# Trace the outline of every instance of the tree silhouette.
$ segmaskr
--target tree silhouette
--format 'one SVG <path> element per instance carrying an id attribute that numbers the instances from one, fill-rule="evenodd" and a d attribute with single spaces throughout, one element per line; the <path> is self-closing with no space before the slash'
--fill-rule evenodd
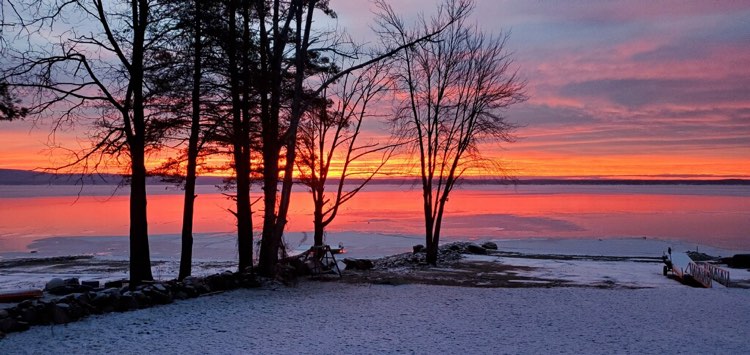
<path id="1" fill-rule="evenodd" d="M 301 132 L 298 164 L 301 182 L 308 186 L 312 195 L 314 210 L 314 246 L 323 246 L 324 229 L 335 219 L 341 206 L 351 199 L 369 183 L 381 170 L 392 154 L 397 145 L 386 142 L 362 141 L 361 136 L 363 122 L 376 118 L 370 106 L 378 100 L 390 86 L 390 63 L 381 61 L 367 68 L 347 74 L 325 91 L 332 95 L 320 99 L 318 107 L 310 110 L 300 127 Z M 380 160 L 376 165 L 365 168 L 352 168 L 355 163 L 379 155 Z M 335 167 L 341 175 L 337 177 L 329 175 L 334 159 L 338 160 Z M 326 192 L 326 185 L 330 178 L 334 183 L 332 192 Z M 346 182 L 353 184 L 345 191 Z M 345 57 L 341 62 L 348 62 Z M 352 178 L 360 179 L 352 182 Z"/>
<path id="2" fill-rule="evenodd" d="M 75 154 L 71 161 L 58 169 L 77 167 L 84 171 L 95 171 L 106 162 L 105 155 L 110 155 L 127 162 L 130 187 L 130 275 L 131 286 L 152 279 L 148 237 L 146 179 L 146 158 L 150 151 L 157 149 L 170 126 L 152 114 L 151 106 L 155 100 L 150 72 L 158 69 L 159 57 L 164 54 L 164 32 L 172 28 L 167 25 L 159 25 L 160 21 L 169 21 L 172 10 L 170 3 L 145 0 L 135 0 L 119 3 L 112 3 L 101 0 L 18 1 L 25 12 L 19 13 L 17 34 L 25 37 L 26 48 L 16 48 L 10 53 L 11 63 L 4 71 L 7 83 L 22 92 L 28 102 L 28 114 L 41 118 L 54 120 L 54 130 L 72 124 L 84 124 L 94 128 L 90 133 L 92 145 Z"/>
<path id="3" fill-rule="evenodd" d="M 477 27 L 466 24 L 466 19 L 474 4 L 468 0 L 448 0 L 438 10 L 437 17 L 429 21 L 421 18 L 416 30 L 409 30 L 398 16 L 393 16 L 380 23 L 387 42 L 404 43 L 424 32 L 430 31 L 445 17 L 458 19 L 432 40 L 419 43 L 400 53 L 400 67 L 395 77 L 404 98 L 393 119 L 396 134 L 411 143 L 411 148 L 418 154 L 423 200 L 427 262 L 436 264 L 444 209 L 450 193 L 467 170 L 482 164 L 498 164 L 481 158 L 479 143 L 484 142 L 495 144 L 512 141 L 511 131 L 513 127 L 502 115 L 504 109 L 511 105 L 525 100 L 524 85 L 511 68 L 512 60 L 505 47 L 508 36 L 491 37 L 484 34 Z M 387 7 L 384 2 L 379 1 L 378 6 Z"/>

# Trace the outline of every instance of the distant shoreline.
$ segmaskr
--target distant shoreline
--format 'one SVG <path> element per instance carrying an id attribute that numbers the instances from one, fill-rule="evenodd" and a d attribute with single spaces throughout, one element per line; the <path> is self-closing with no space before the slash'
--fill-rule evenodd
<path id="1" fill-rule="evenodd" d="M 567 177 L 553 178 L 521 178 L 511 179 L 499 177 L 495 178 L 469 178 L 462 180 L 461 184 L 470 185 L 634 185 L 706 185 L 729 186 L 750 186 L 750 179 L 738 178 L 658 178 L 650 179 L 600 178 Z M 125 176 L 116 174 L 90 174 L 86 175 L 74 174 L 60 174 L 10 169 L 0 169 L 0 185 L 12 186 L 19 185 L 117 185 L 123 183 Z M 419 178 L 400 178 L 380 178 L 371 180 L 368 184 L 377 185 L 388 185 L 419 184 Z M 208 176 L 198 177 L 197 185 L 222 185 L 226 182 L 224 177 Z M 148 177 L 148 185 L 176 185 L 176 183 L 157 176 Z M 361 181 L 360 179 L 348 179 L 350 183 L 355 184 Z"/>

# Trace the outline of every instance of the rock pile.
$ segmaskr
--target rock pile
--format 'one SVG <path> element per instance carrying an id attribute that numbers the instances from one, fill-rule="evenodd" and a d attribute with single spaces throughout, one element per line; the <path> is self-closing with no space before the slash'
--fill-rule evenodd
<path id="1" fill-rule="evenodd" d="M 487 254 L 492 250 L 497 250 L 497 245 L 492 242 L 487 242 L 480 245 L 468 242 L 455 242 L 440 246 L 438 249 L 438 264 L 449 262 L 456 261 L 462 258 L 462 254 L 478 254 L 482 255 Z M 413 247 L 414 252 L 394 255 L 375 260 L 373 269 L 386 269 L 418 265 L 427 265 L 426 258 L 426 248 L 422 245 L 417 245 Z"/>
<path id="2" fill-rule="evenodd" d="M 176 299 L 186 299 L 242 287 L 256 287 L 261 286 L 252 274 L 226 272 L 209 276 L 204 278 L 188 277 L 181 281 L 175 280 L 164 282 L 147 283 L 130 288 L 126 281 L 115 281 L 106 283 L 103 287 L 93 287 L 92 283 L 82 284 L 76 279 L 61 280 L 54 279 L 47 283 L 46 289 L 48 293 L 63 296 L 51 299 L 26 300 L 10 308 L 0 310 L 0 338 L 6 333 L 26 330 L 32 325 L 64 324 L 75 321 L 92 314 L 100 314 L 112 312 L 122 312 L 171 303 Z"/>

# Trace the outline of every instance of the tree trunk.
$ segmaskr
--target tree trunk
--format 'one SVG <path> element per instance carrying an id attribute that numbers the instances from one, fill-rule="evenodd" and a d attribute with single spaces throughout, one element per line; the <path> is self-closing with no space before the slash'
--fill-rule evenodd
<path id="1" fill-rule="evenodd" d="M 423 182 L 423 206 L 425 229 L 426 262 L 432 265 L 436 265 L 437 261 L 437 244 L 434 239 L 434 234 L 435 224 L 432 215 L 432 193 L 431 186 L 428 184 Z M 424 160 L 424 156 L 420 159 Z"/>
<path id="2" fill-rule="evenodd" d="M 244 106 L 247 98 L 241 99 L 243 95 L 247 95 L 246 89 L 240 83 L 240 76 L 246 72 L 238 69 L 238 55 L 246 56 L 250 54 L 238 52 L 236 44 L 237 32 L 236 14 L 237 10 L 235 2 L 230 1 L 228 6 L 229 30 L 228 60 L 230 75 L 230 86 L 232 105 L 232 145 L 237 188 L 236 205 L 238 260 L 238 271 L 242 272 L 252 266 L 252 220 L 250 204 L 249 149 L 249 134 L 245 120 L 249 120 Z M 243 66 L 246 60 L 242 60 Z M 247 20 L 244 15 L 243 21 Z"/>
<path id="3" fill-rule="evenodd" d="M 145 153 L 145 116 L 143 90 L 144 70 L 144 41 L 148 19 L 148 2 L 144 0 L 132 1 L 133 37 L 133 44 L 129 86 L 133 92 L 132 101 L 133 105 L 132 116 L 133 135 L 129 141 L 131 160 L 130 233 L 130 272 L 131 286 L 147 281 L 154 280 L 151 271 L 148 237 Z"/>
<path id="4" fill-rule="evenodd" d="M 239 260 L 238 271 L 243 272 L 252 267 L 252 225 L 249 190 L 250 190 L 249 173 L 249 160 L 242 151 L 236 162 L 235 160 L 237 177 L 236 181 L 237 185 L 237 197 L 236 201 L 237 217 L 237 236 Z"/>
<path id="5" fill-rule="evenodd" d="M 263 154 L 264 168 L 263 166 L 264 183 L 263 187 L 264 199 L 264 219 L 262 235 L 261 248 L 259 256 L 259 271 L 265 275 L 271 275 L 278 260 L 279 241 L 275 237 L 274 233 L 276 224 L 276 197 L 278 189 L 278 162 L 279 158 L 278 149 L 278 132 L 273 125 L 269 125 L 268 131 L 264 130 L 263 139 L 264 145 Z"/>
<path id="6" fill-rule="evenodd" d="M 179 274 L 178 279 L 181 280 L 191 275 L 193 236 L 193 223 L 195 194 L 196 174 L 198 150 L 198 146 L 200 135 L 200 88 L 202 77 L 202 43 L 201 39 L 202 31 L 202 20 L 200 6 L 200 0 L 194 1 L 195 10 L 193 27 L 194 31 L 193 84 L 191 96 L 192 112 L 190 134 L 188 143 L 187 166 L 185 186 L 182 229 L 181 244 L 181 254 Z"/>
<path id="7" fill-rule="evenodd" d="M 319 188 L 314 200 L 314 246 L 322 246 L 324 242 L 324 231 L 325 225 L 323 219 L 324 196 L 323 192 L 323 188 Z"/>
<path id="8" fill-rule="evenodd" d="M 178 279 L 181 280 L 191 275 L 193 237 L 193 222 L 195 194 L 196 172 L 197 140 L 195 146 L 193 146 L 193 138 L 191 135 L 190 139 L 188 153 L 188 162 L 184 196 L 183 217 L 181 241 L 181 254 L 179 274 Z"/>
<path id="9" fill-rule="evenodd" d="M 144 151 L 142 139 L 138 139 L 130 146 L 132 171 L 131 180 L 130 209 L 130 275 L 131 287 L 146 281 L 154 280 L 151 271 L 149 246 L 148 237 L 147 214 L 146 177 L 146 171 L 144 161 Z"/>
<path id="10" fill-rule="evenodd" d="M 279 115 L 281 107 L 281 89 L 282 81 L 281 72 L 285 39 L 279 30 L 279 1 L 274 1 L 271 16 L 273 25 L 269 34 L 264 23 L 269 15 L 263 2 L 258 2 L 256 8 L 260 23 L 260 44 L 261 71 L 258 88 L 261 98 L 261 121 L 263 154 L 263 178 L 264 212 L 262 236 L 258 267 L 260 274 L 268 276 L 275 272 L 281 240 L 275 235 L 276 227 L 279 222 L 276 203 L 277 199 L 279 172 L 279 162 L 281 145 L 280 138 Z"/>
<path id="11" fill-rule="evenodd" d="M 432 238 L 432 248 L 430 249 L 428 248 L 427 258 L 427 262 L 432 265 L 436 267 L 438 257 L 439 243 L 441 230 L 442 220 L 445 202 L 441 200 L 438 209 L 437 215 L 433 223 L 434 223 Z"/>

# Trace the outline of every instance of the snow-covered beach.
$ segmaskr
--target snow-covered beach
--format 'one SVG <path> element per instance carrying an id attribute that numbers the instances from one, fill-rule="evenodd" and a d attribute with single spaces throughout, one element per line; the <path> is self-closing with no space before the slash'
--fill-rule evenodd
<path id="1" fill-rule="evenodd" d="M 402 283 L 378 284 L 331 281 L 321 282 L 304 279 L 293 287 L 270 283 L 259 289 L 242 289 L 199 298 L 176 301 L 172 304 L 128 312 L 91 316 L 67 325 L 37 326 L 26 332 L 9 334 L 0 341 L 2 354 L 41 354 L 66 353 L 97 354 L 113 352 L 176 354 L 210 353 L 231 354 L 260 353 L 266 354 L 311 353 L 469 353 L 743 353 L 750 350 L 747 331 L 750 326 L 750 292 L 742 288 L 693 289 L 661 274 L 661 266 L 648 251 L 664 241 L 637 239 L 618 240 L 542 240 L 501 242 L 513 256 L 483 255 L 466 255 L 460 260 L 470 263 L 486 263 L 512 267 L 510 274 L 496 273 L 495 277 L 517 278 L 520 287 L 465 287 Z M 734 279 L 750 280 L 750 271 L 731 269 Z M 438 271 L 463 273 L 467 270 L 451 270 L 438 266 Z M 552 284 L 525 279 L 558 280 Z M 407 271 L 395 269 L 396 275 Z"/>
<path id="2" fill-rule="evenodd" d="M 418 285 L 356 285 L 328 282 L 302 282 L 297 287 L 240 290 L 127 313 L 95 316 L 64 326 L 37 327 L 22 333 L 11 334 L 0 342 L 3 354 L 96 354 L 125 352 L 135 354 L 218 354 L 411 353 L 423 354 L 450 353 L 480 354 L 529 353 L 747 353 L 750 349 L 747 332 L 750 326 L 750 292 L 742 289 L 700 289 L 681 287 L 632 290 L 576 288 L 493 289 Z"/>

